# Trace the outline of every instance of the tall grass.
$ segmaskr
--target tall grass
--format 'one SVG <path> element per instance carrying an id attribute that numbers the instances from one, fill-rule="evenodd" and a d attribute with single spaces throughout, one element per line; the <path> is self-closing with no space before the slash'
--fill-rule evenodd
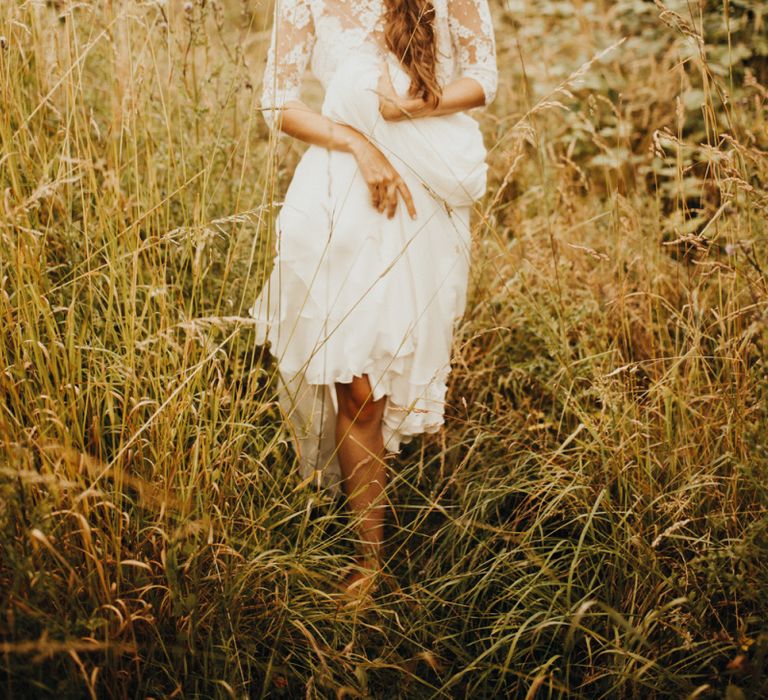
<path id="1" fill-rule="evenodd" d="M 759 36 L 759 7 L 646 3 L 507 3 L 495 6 L 502 85 L 498 100 L 482 120 L 491 154 L 491 188 L 475 214 L 475 244 L 469 306 L 457 336 L 445 432 L 409 444 L 393 467 L 387 566 L 396 579 L 365 613 L 337 612 L 331 585 L 354 551 L 355 527 L 342 500 L 301 485 L 274 396 L 274 366 L 254 340 L 245 312 L 270 265 L 273 217 L 301 149 L 289 140 L 271 141 L 256 107 L 269 9 L 250 2 L 11 2 L 0 5 L 0 638 L 6 697 L 698 697 L 756 698 L 768 693 L 768 529 L 766 216 L 768 212 L 765 68 L 761 58 L 746 60 L 743 36 Z"/>

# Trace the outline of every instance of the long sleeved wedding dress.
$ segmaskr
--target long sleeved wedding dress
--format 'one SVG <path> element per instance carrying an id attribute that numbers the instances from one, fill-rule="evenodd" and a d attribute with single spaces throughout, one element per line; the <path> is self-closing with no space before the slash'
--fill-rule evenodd
<path id="1" fill-rule="evenodd" d="M 307 483 L 313 480 L 338 492 L 340 472 L 335 455 L 334 432 L 337 407 L 334 382 L 350 382 L 353 377 L 368 374 L 375 399 L 387 395 L 382 428 L 386 449 L 396 452 L 416 434 L 437 431 L 442 424 L 454 324 L 465 310 L 470 244 L 470 205 L 484 194 L 486 183 L 486 151 L 477 121 L 464 112 L 388 123 L 379 113 L 376 90 L 381 68 L 386 62 L 396 93 L 406 95 L 410 80 L 395 57 L 383 47 L 383 0 L 278 0 L 263 86 L 262 105 L 266 121 L 273 127 L 275 113 L 286 101 L 299 99 L 302 76 L 309 62 L 325 91 L 322 114 L 362 131 L 389 159 L 409 187 L 418 215 L 411 219 L 401 199 L 393 220 L 373 207 L 368 189 L 351 154 L 310 145 L 296 168 L 277 219 L 277 252 L 271 273 L 250 311 L 256 322 L 257 344 L 269 343 L 280 372 L 280 401 L 298 452 L 301 473 Z M 495 43 L 487 0 L 433 0 L 438 54 L 437 77 L 442 86 L 459 77 L 473 77 L 483 89 L 486 105 L 495 97 L 497 82 Z"/>

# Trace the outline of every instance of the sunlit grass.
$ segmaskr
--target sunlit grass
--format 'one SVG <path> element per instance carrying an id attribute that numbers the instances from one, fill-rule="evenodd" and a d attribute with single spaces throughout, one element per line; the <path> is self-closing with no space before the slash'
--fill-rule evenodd
<path id="1" fill-rule="evenodd" d="M 492 165 L 489 195 L 477 206 L 470 297 L 456 340 L 445 432 L 409 444 L 392 468 L 388 571 L 396 577 L 364 614 L 337 611 L 332 585 L 354 551 L 355 528 L 341 500 L 300 485 L 292 451 L 274 397 L 274 364 L 254 340 L 246 312 L 271 262 L 273 217 L 301 149 L 290 141 L 272 142 L 257 108 L 268 8 L 245 2 L 47 3 L 17 1 L 0 5 L 0 534 L 0 661 L 7 697 L 721 697 L 758 697 L 766 692 L 768 533 L 766 214 L 766 90 L 759 72 L 723 67 L 729 41 L 701 34 L 701 17 L 642 2 L 636 34 L 616 30 L 627 2 L 602 11 L 511 2 L 496 8 L 502 85 L 496 104 L 482 119 Z M 750 20 L 731 17 L 734 32 Z"/>

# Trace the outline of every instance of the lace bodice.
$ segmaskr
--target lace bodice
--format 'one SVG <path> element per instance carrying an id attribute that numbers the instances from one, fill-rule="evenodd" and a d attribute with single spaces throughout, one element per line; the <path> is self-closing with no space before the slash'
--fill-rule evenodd
<path id="1" fill-rule="evenodd" d="M 276 0 L 275 18 L 265 72 L 261 103 L 264 117 L 270 126 L 274 126 L 274 111 L 290 100 L 299 100 L 302 77 L 311 59 L 311 70 L 323 86 L 327 85 L 341 61 L 352 53 L 365 47 L 382 51 L 384 47 L 383 0 Z M 434 24 L 437 41 L 437 78 L 442 86 L 459 77 L 472 77 L 483 87 L 486 105 L 494 99 L 497 85 L 496 53 L 492 22 L 487 0 L 432 0 L 435 10 Z"/>

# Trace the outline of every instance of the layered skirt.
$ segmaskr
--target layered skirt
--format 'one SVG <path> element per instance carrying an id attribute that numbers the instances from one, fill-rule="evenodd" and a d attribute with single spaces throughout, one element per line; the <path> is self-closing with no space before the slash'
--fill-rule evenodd
<path id="1" fill-rule="evenodd" d="M 463 113 L 387 123 L 379 114 L 376 90 L 382 63 L 375 53 L 362 50 L 340 65 L 326 89 L 322 114 L 362 131 L 384 153 L 406 182 L 418 213 L 414 221 L 400 198 L 393 220 L 373 207 L 369 190 L 351 154 L 310 145 L 298 164 L 277 219 L 277 252 L 271 273 L 250 311 L 256 322 L 257 344 L 269 343 L 279 369 L 279 400 L 298 454 L 300 470 L 305 483 L 313 482 L 339 492 L 341 475 L 335 453 L 336 392 L 333 384 L 368 375 L 375 400 L 386 396 L 382 430 L 386 449 L 395 453 L 416 434 L 437 432 L 443 421 L 454 328 L 465 307 L 469 265 L 470 239 L 469 217 L 471 204 L 484 194 L 486 183 L 486 151 L 477 121 Z M 409 80 L 391 56 L 389 71 L 397 93 L 406 94 Z"/>

